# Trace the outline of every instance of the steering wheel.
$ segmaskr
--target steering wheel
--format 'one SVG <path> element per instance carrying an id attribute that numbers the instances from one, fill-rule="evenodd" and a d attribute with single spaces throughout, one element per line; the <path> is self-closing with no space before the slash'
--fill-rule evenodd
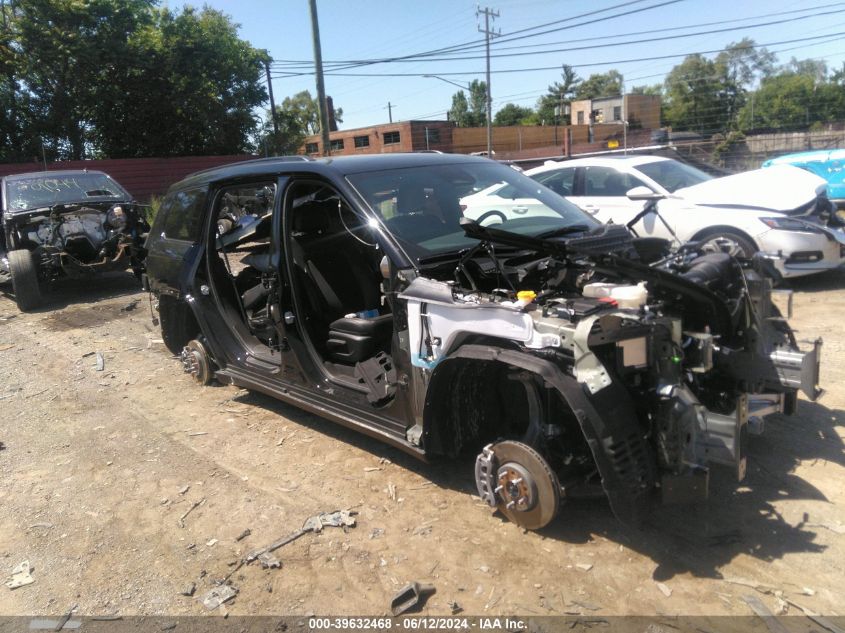
<path id="1" fill-rule="evenodd" d="M 507 219 L 504 213 L 498 210 L 491 210 L 484 213 L 476 219 L 476 223 L 480 225 L 487 219 L 493 217 L 500 217 L 500 223 L 504 223 Z"/>

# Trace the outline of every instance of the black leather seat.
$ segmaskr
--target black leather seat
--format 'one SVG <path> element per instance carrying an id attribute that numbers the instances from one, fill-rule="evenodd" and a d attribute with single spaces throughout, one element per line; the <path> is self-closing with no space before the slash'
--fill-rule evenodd
<path id="1" fill-rule="evenodd" d="M 346 317 L 330 323 L 327 344 L 327 350 L 330 356 L 335 360 L 346 363 L 354 363 L 363 361 L 373 356 L 388 345 L 393 329 L 393 315 L 389 314 L 370 318 Z"/>

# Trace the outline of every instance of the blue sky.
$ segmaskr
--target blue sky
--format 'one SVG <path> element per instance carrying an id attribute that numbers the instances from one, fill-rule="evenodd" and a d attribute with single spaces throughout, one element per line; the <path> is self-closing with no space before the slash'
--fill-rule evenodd
<path id="1" fill-rule="evenodd" d="M 845 55 L 845 27 L 845 3 L 826 0 L 682 0 L 649 9 L 667 0 L 595 0 L 589 3 L 578 0 L 492 0 L 488 6 L 501 14 L 493 24 L 503 37 L 492 42 L 492 53 L 529 53 L 492 59 L 493 112 L 508 102 L 531 107 L 550 84 L 560 78 L 560 64 L 571 64 L 581 78 L 615 68 L 625 76 L 626 87 L 662 82 L 666 73 L 688 53 L 712 51 L 747 36 L 777 53 L 780 63 L 793 57 L 823 59 L 834 69 L 842 65 Z M 454 54 L 471 59 L 392 62 L 347 69 L 341 72 L 382 76 L 341 76 L 330 73 L 328 62 L 402 56 L 481 40 L 475 3 L 464 0 L 440 0 L 379 2 L 367 0 L 317 0 L 323 56 L 327 63 L 326 91 L 344 111 L 343 129 L 388 122 L 387 103 L 393 103 L 393 120 L 444 119 L 457 87 L 423 74 L 440 75 L 461 85 L 484 77 L 483 48 Z M 205 4 L 224 12 L 240 25 L 240 36 L 259 48 L 266 48 L 275 60 L 313 60 L 308 0 L 204 0 Z M 304 89 L 316 93 L 313 73 L 300 76 L 278 76 L 272 81 L 277 102 Z M 525 31 L 519 35 L 533 35 L 516 41 L 504 42 L 509 34 L 554 21 L 545 29 Z M 721 29 L 737 30 L 660 40 L 654 38 Z M 612 19 L 601 18 L 638 9 L 648 9 Z M 173 9 L 185 3 L 174 0 L 164 0 Z M 572 28 L 573 23 L 599 19 L 603 20 Z M 571 27 L 540 36 L 534 32 Z M 416 74 L 412 77 L 383 76 L 389 73 Z M 632 34 L 657 29 L 672 29 L 660 33 Z M 646 61 L 642 59 L 670 55 L 679 57 Z M 648 40 L 642 43 L 622 45 L 625 40 Z M 781 22 L 756 28 L 751 25 L 769 22 Z M 278 64 L 273 73 L 285 72 Z"/>

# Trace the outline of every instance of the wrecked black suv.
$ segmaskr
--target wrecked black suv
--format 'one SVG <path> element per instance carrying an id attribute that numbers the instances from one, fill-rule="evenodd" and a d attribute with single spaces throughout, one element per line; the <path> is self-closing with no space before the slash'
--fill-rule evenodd
<path id="1" fill-rule="evenodd" d="M 18 174 L 4 177 L 0 185 L 0 214 L 3 230 L 0 236 L 0 281 L 11 280 L 17 305 L 23 312 L 41 306 L 49 283 L 61 277 L 83 277 L 99 272 L 131 269 L 140 277 L 143 259 L 143 245 L 148 228 L 140 207 L 126 190 L 105 173 L 85 170 L 67 170 Z"/>
<path id="2" fill-rule="evenodd" d="M 623 226 L 601 225 L 554 193 L 512 169 L 484 158 L 435 154 L 398 154 L 303 161 L 267 159 L 200 172 L 175 185 L 165 199 L 148 239 L 147 285 L 157 298 L 164 341 L 201 384 L 215 379 L 263 392 L 383 440 L 418 457 L 476 455 L 475 478 L 481 498 L 526 529 L 548 525 L 566 497 L 605 493 L 618 518 L 634 521 L 660 493 L 666 502 L 705 498 L 710 464 L 726 464 L 744 478 L 747 435 L 762 432 L 764 415 L 795 412 L 798 390 L 814 400 L 818 394 L 820 341 L 808 351 L 799 350 L 790 327 L 773 303 L 766 256 L 743 262 L 725 253 L 700 253 L 693 244 L 671 253 L 665 240 L 635 237 Z"/>

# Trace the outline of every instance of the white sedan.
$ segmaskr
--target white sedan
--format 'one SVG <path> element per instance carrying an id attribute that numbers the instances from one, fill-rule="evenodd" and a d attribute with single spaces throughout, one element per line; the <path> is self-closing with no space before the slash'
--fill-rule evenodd
<path id="1" fill-rule="evenodd" d="M 657 205 L 659 216 L 649 212 L 632 225 L 638 235 L 666 238 L 678 242 L 701 241 L 709 248 L 747 257 L 759 250 L 772 254 L 779 272 L 785 277 L 794 277 L 836 268 L 845 263 L 845 230 L 832 224 L 832 206 L 824 194 L 826 181 L 801 169 L 785 166 L 715 178 L 693 167 L 672 159 L 652 156 L 619 156 L 576 159 L 560 162 L 550 161 L 525 173 L 532 178 L 561 195 L 600 221 L 628 225 L 644 208 L 643 197 L 661 197 Z M 629 198 L 627 193 L 634 189 L 640 194 Z"/>

